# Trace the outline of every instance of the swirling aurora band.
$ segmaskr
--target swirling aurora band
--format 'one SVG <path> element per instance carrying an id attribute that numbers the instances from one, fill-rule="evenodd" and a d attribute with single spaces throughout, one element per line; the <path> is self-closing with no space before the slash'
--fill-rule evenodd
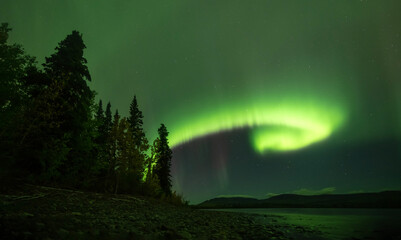
<path id="1" fill-rule="evenodd" d="M 218 107 L 199 112 L 181 120 L 170 126 L 171 131 L 170 138 L 170 146 L 174 147 L 197 138 L 220 132 L 243 128 L 249 128 L 253 131 L 250 135 L 252 144 L 255 150 L 260 153 L 268 151 L 286 151 L 299 149 L 320 141 L 325 139 L 341 126 L 345 119 L 345 115 L 339 106 L 323 104 L 316 101 L 271 102 L 265 103 L 261 102 L 250 102 L 246 104 L 233 104 L 229 107 L 224 108 Z"/>

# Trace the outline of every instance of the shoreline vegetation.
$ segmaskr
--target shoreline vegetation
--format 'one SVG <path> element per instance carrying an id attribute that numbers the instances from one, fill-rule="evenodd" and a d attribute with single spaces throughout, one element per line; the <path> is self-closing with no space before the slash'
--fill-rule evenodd
<path id="1" fill-rule="evenodd" d="M 40 67 L 34 58 L 26 54 L 22 46 L 8 42 L 11 29 L 7 23 L 2 23 L 0 27 L 0 152 L 0 178 L 9 179 L 20 178 L 26 183 L 57 186 L 104 193 L 144 195 L 183 205 L 187 204 L 182 195 L 172 191 L 171 172 L 172 151 L 169 146 L 167 128 L 162 122 L 157 130 L 158 135 L 151 143 L 147 138 L 143 126 L 144 118 L 135 95 L 133 94 L 128 116 L 121 116 L 116 107 L 113 115 L 110 102 L 103 108 L 102 100 L 95 104 L 96 92 L 91 89 L 88 83 L 92 80 L 84 53 L 86 47 L 81 33 L 74 30 L 58 43 L 53 54 L 46 58 Z"/>

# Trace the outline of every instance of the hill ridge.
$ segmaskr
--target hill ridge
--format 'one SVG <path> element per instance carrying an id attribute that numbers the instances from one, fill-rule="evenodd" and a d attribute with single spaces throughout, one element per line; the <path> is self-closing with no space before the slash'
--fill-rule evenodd
<path id="1" fill-rule="evenodd" d="M 307 208 L 401 208 L 401 191 L 383 191 L 381 192 L 360 193 L 344 194 L 332 194 L 310 195 L 288 194 L 282 194 L 265 199 L 261 199 L 242 197 L 224 197 L 209 199 L 195 206 L 199 208 L 275 208 L 284 207 L 292 208 L 290 207 Z"/>

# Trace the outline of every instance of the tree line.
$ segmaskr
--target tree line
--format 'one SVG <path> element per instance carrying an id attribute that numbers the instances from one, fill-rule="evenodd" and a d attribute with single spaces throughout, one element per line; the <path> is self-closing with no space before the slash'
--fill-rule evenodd
<path id="1" fill-rule="evenodd" d="M 8 37 L 11 30 L 7 23 L 2 23 L 0 29 L 0 139 L 1 177 L 20 177 L 28 181 L 116 193 L 136 193 L 154 196 L 172 196 L 170 171 L 172 152 L 168 145 L 168 131 L 163 123 L 158 130 L 158 136 L 151 145 L 148 141 L 143 128 L 143 117 L 135 95 L 131 103 L 128 117 L 122 117 L 118 112 L 112 113 L 110 101 L 104 109 L 102 100 L 95 104 L 95 93 L 87 84 L 91 79 L 84 53 L 85 45 L 79 31 L 74 31 L 58 44 L 53 54 L 46 58 L 40 69 L 34 58 L 26 54 L 21 45 L 8 43 Z"/>

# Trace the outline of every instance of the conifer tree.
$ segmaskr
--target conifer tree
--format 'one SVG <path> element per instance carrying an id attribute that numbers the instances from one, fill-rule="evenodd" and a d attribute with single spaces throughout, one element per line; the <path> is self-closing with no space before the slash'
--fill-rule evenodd
<path id="1" fill-rule="evenodd" d="M 106 181 L 105 185 L 106 187 L 106 191 L 112 192 L 116 192 L 118 187 L 117 178 L 117 172 L 120 166 L 119 165 L 117 161 L 119 153 L 118 144 L 119 144 L 118 140 L 120 118 L 118 111 L 117 109 L 114 115 L 112 124 L 108 140 L 108 169 Z"/>
<path id="2" fill-rule="evenodd" d="M 156 155 L 157 163 L 155 168 L 155 172 L 158 177 L 160 184 L 161 189 L 165 195 L 171 195 L 171 173 L 170 175 L 171 170 L 171 166 L 172 152 L 168 144 L 168 133 L 167 129 L 163 123 L 158 130 L 158 135 L 159 135 L 158 139 L 159 143 L 156 150 Z"/>
<path id="3" fill-rule="evenodd" d="M 24 49 L 18 44 L 7 44 L 9 33 L 12 29 L 8 27 L 8 23 L 2 23 L 0 27 L 0 102 L 0 124 L 4 123 L 8 115 L 19 107 L 24 97 L 23 81 L 29 69 L 34 67 L 35 59 L 25 54 Z"/>
<path id="4" fill-rule="evenodd" d="M 113 124 L 117 124 L 116 123 L 118 124 L 120 119 L 120 116 L 118 110 L 117 108 L 113 117 Z"/>
<path id="5" fill-rule="evenodd" d="M 103 108 L 102 100 L 99 100 L 95 114 L 96 128 L 96 136 L 95 140 L 96 146 L 96 162 L 94 168 L 94 172 L 97 184 L 103 183 L 107 175 L 109 157 L 108 146 L 108 142 L 109 132 L 106 125 L 106 120 Z"/>
<path id="6" fill-rule="evenodd" d="M 40 93 L 31 99 L 30 103 L 25 106 L 23 117 L 23 123 L 18 130 L 18 140 L 16 143 L 17 153 L 16 157 L 19 165 L 22 166 L 32 174 L 36 175 L 40 175 L 41 179 L 45 181 L 56 180 L 60 173 L 60 168 L 61 164 L 65 163 L 70 149 L 67 145 L 70 140 L 70 135 L 62 130 L 61 126 L 65 124 L 65 112 L 71 111 L 71 105 L 68 104 L 63 97 L 64 87 L 63 81 L 53 80 L 50 84 L 40 90 Z"/>
<path id="7" fill-rule="evenodd" d="M 94 93 L 87 84 L 87 81 L 91 81 L 91 77 L 87 66 L 86 65 L 87 61 L 83 56 L 83 52 L 86 47 L 82 39 L 82 35 L 75 30 L 62 41 L 59 44 L 56 48 L 56 52 L 46 59 L 46 63 L 43 64 L 46 74 L 50 75 L 54 79 L 60 79 L 65 82 L 64 98 L 73 106 L 72 112 L 67 112 L 65 117 L 70 121 L 64 126 L 66 131 L 71 131 L 75 134 L 81 131 L 85 122 L 89 120 L 90 116 L 90 107 L 93 101 Z"/>
<path id="8" fill-rule="evenodd" d="M 99 104 L 97 106 L 97 110 L 95 114 L 95 117 L 97 129 L 97 133 L 96 142 L 98 145 L 98 147 L 103 148 L 105 147 L 108 135 L 108 126 L 107 126 L 105 114 L 102 105 L 102 100 L 99 100 Z"/>
<path id="9" fill-rule="evenodd" d="M 136 97 L 135 95 L 130 105 L 130 115 L 128 119 L 129 127 L 132 134 L 132 146 L 134 153 L 135 151 L 134 157 L 135 158 L 131 160 L 136 163 L 132 165 L 137 167 L 134 172 L 138 175 L 143 175 L 143 171 L 145 170 L 145 163 L 147 156 L 146 152 L 149 148 L 148 140 L 146 138 L 143 128 L 143 114 L 139 109 Z"/>
<path id="10" fill-rule="evenodd" d="M 137 100 L 135 95 L 130 105 L 130 115 L 128 120 L 134 136 L 134 143 L 135 147 L 141 151 L 146 151 L 149 147 L 148 142 L 145 136 L 145 134 L 143 128 L 143 115 L 141 110 L 140 112 L 138 105 Z"/>
<path id="11" fill-rule="evenodd" d="M 6 106 L 1 106 L 1 110 L 6 110 L 0 114 L 0 118 L 10 116 L 6 111 L 14 109 L 18 116 L 14 115 L 14 119 L 18 119 L 18 121 L 9 122 L 5 119 L 0 119 L 0 122 L 13 127 L 12 134 L 7 133 L 8 136 L 14 136 L 14 144 L 12 148 L 14 151 L 13 157 L 18 165 L 31 173 L 38 174 L 47 179 L 51 179 L 58 174 L 58 167 L 60 163 L 64 161 L 69 149 L 66 144 L 69 138 L 68 134 L 61 130 L 61 125 L 65 124 L 64 112 L 71 111 L 71 106 L 69 106 L 64 98 L 66 75 L 54 76 L 45 74 L 34 65 L 34 59 L 24 55 L 23 49 L 19 46 L 14 44 L 9 46 L 6 43 L 8 36 L 9 29 L 7 24 L 2 24 L 0 36 L 1 40 L 0 52 L 6 54 L 0 58 L 4 60 L 1 65 L 0 74 L 2 79 L 1 83 L 6 85 L 5 87 L 1 86 L 0 89 L 5 91 L 9 94 L 13 95 L 13 98 L 6 98 Z"/>
<path id="12" fill-rule="evenodd" d="M 19 127 L 24 124 L 21 122 L 24 105 L 26 101 L 26 97 L 24 85 L 24 79 L 26 76 L 29 69 L 35 67 L 35 59 L 27 55 L 21 45 L 15 44 L 9 44 L 8 41 L 9 34 L 12 30 L 7 23 L 2 23 L 0 27 L 0 169 L 6 173 L 9 173 L 6 169 L 10 167 L 15 158 L 14 152 L 19 152 L 15 148 L 17 145 L 18 140 L 16 140 Z"/>
<path id="13" fill-rule="evenodd" d="M 132 131 L 126 118 L 122 118 L 119 125 L 118 144 L 118 150 L 119 152 L 117 161 L 121 167 L 120 168 L 119 174 L 121 181 L 121 191 L 128 192 L 136 192 L 139 190 L 143 176 L 143 167 L 144 163 L 141 157 L 137 155 L 139 152 L 135 149 L 134 144 L 134 140 Z"/>
<path id="14" fill-rule="evenodd" d="M 146 158 L 146 163 L 145 161 L 146 167 L 145 172 L 146 170 L 146 175 L 145 182 L 149 182 L 155 174 L 155 167 L 157 163 L 158 155 L 158 151 L 160 144 L 160 139 L 158 138 L 156 138 L 153 142 L 152 146 L 150 148 L 151 152 L 149 157 Z"/>
<path id="15" fill-rule="evenodd" d="M 102 100 L 99 100 L 98 106 L 96 107 L 98 107 L 96 112 L 95 114 L 95 118 L 99 120 L 100 121 L 104 121 L 105 115 L 104 117 L 104 112 L 102 102 Z"/>
<path id="16" fill-rule="evenodd" d="M 111 106 L 110 102 L 108 102 L 105 112 L 105 127 L 109 133 L 110 129 L 111 131 L 112 123 L 112 117 Z"/>
<path id="17" fill-rule="evenodd" d="M 160 182 L 156 173 L 158 155 L 158 150 L 160 145 L 160 141 L 157 137 L 150 148 L 151 150 L 151 155 L 146 157 L 145 161 L 146 169 L 145 168 L 146 175 L 144 185 L 145 194 L 152 196 L 157 196 L 161 193 Z"/>
<path id="18" fill-rule="evenodd" d="M 86 82 L 92 80 L 86 65 L 87 61 L 83 56 L 83 52 L 86 47 L 79 32 L 74 31 L 60 42 L 56 48 L 56 52 L 46 59 L 46 62 L 43 64 L 46 75 L 55 83 L 63 86 L 62 94 L 59 99 L 68 103 L 70 107 L 64 112 L 62 117 L 65 121 L 61 124 L 59 129 L 63 135 L 68 135 L 69 139 L 66 146 L 70 149 L 67 159 L 62 168 L 64 176 L 67 176 L 67 181 L 78 185 L 80 181 L 88 177 L 94 165 L 96 156 L 93 155 L 94 143 L 94 138 L 92 113 L 91 109 L 93 105 L 94 93 L 90 89 Z"/>

